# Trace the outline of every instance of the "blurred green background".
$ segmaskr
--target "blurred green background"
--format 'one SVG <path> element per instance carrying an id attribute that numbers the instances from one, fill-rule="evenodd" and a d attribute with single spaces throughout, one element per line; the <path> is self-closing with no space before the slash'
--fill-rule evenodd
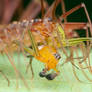
<path id="1" fill-rule="evenodd" d="M 24 78 L 30 89 L 27 89 L 24 84 L 22 80 L 18 76 L 18 80 L 19 86 L 17 90 L 16 87 L 16 78 L 15 73 L 13 68 L 9 62 L 9 61 L 6 55 L 0 55 L 0 68 L 8 78 L 10 81 L 10 86 L 8 86 L 7 81 L 2 77 L 4 76 L 0 75 L 0 92 L 92 92 L 92 83 L 91 83 L 87 80 L 85 78 L 81 71 L 77 69 L 75 69 L 78 76 L 82 81 L 85 81 L 82 83 L 80 82 L 76 80 L 76 79 L 73 73 L 71 64 L 69 63 L 65 64 L 63 67 L 59 67 L 60 73 L 61 74 L 54 79 L 55 80 L 49 81 L 47 79 L 39 77 L 39 72 L 41 72 L 44 67 L 43 63 L 40 62 L 35 59 L 33 59 L 33 64 L 32 62 L 34 73 L 34 77 L 32 80 L 32 75 L 30 69 L 29 70 L 27 74 L 26 71 L 26 66 L 29 61 L 29 59 L 28 58 L 24 58 L 24 57 L 21 53 L 19 57 L 18 54 L 14 54 L 13 58 L 14 58 L 17 69 L 19 70 Z M 89 56 L 92 56 L 92 52 L 91 55 Z M 91 76 L 92 75 L 88 76 L 91 77 Z M 19 60 L 20 58 L 20 62 Z"/>

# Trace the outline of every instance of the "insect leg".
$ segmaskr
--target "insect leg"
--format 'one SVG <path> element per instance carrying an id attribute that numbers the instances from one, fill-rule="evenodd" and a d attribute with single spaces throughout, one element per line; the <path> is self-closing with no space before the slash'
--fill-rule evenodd
<path id="1" fill-rule="evenodd" d="M 34 74 L 32 66 L 32 62 L 33 56 L 30 56 L 30 60 L 28 66 L 27 64 L 26 72 L 27 72 L 29 67 L 30 67 L 32 74 L 32 80 L 34 76 Z"/>
<path id="2" fill-rule="evenodd" d="M 55 12 L 58 0 L 55 0 L 54 6 L 52 12 L 52 19 L 55 20 L 56 19 L 55 14 Z"/>
<path id="3" fill-rule="evenodd" d="M 15 71 L 16 75 L 16 84 L 17 82 L 16 88 L 18 88 L 18 76 L 20 76 L 23 81 L 24 85 L 29 89 L 29 88 L 24 78 L 17 69 L 14 63 L 14 61 L 10 55 L 9 54 L 7 50 L 8 49 L 4 49 L 5 52 L 9 60 L 9 61 L 13 67 Z"/>
<path id="4" fill-rule="evenodd" d="M 88 79 L 91 83 L 92 81 L 92 79 L 88 78 L 90 77 L 88 76 L 86 71 L 84 71 L 83 66 L 83 65 L 78 63 L 79 66 L 82 72 L 86 79 Z M 74 49 L 76 53 L 77 58 L 79 55 L 77 49 Z M 85 65 L 88 66 L 86 59 L 85 61 Z M 80 62 L 80 59 L 77 60 Z M 84 49 L 82 51 L 86 51 Z M 84 53 L 85 52 L 83 52 L 83 53 Z"/>
<path id="5" fill-rule="evenodd" d="M 1 70 L 0 71 L 0 72 L 7 81 L 8 83 L 8 87 L 10 85 L 10 81 L 9 80 Z"/>
<path id="6" fill-rule="evenodd" d="M 65 7 L 64 0 L 61 1 L 62 9 L 63 14 L 66 12 Z M 64 18 L 64 22 L 67 22 L 67 20 L 68 19 Z"/>
<path id="7" fill-rule="evenodd" d="M 42 18 L 43 20 L 44 14 L 44 5 L 43 0 L 41 0 L 41 6 Z"/>
<path id="8" fill-rule="evenodd" d="M 55 11 L 56 6 L 60 3 L 59 2 L 63 1 L 61 0 L 55 0 L 55 2 L 53 2 L 53 3 L 49 8 L 45 14 L 44 18 L 45 18 L 49 17 L 52 18 L 52 13 L 53 15 Z M 53 16 L 54 17 L 56 15 Z M 56 4 L 55 5 L 55 3 L 56 3 Z"/>
<path id="9" fill-rule="evenodd" d="M 89 16 L 88 12 L 84 3 L 81 4 L 75 7 L 63 14 L 60 18 L 62 21 L 62 18 L 66 18 L 67 16 L 81 8 L 84 8 L 85 13 L 87 17 L 89 23 L 91 35 L 92 37 L 92 27 L 91 23 L 92 25 L 91 20 Z"/>
<path id="10" fill-rule="evenodd" d="M 31 48 L 27 47 L 24 45 L 23 44 L 23 49 L 29 54 L 31 55 L 27 56 L 28 57 L 30 58 L 29 64 L 27 65 L 26 72 L 28 71 L 29 66 L 30 66 L 32 73 L 32 79 L 34 76 L 32 65 L 32 61 L 33 57 L 32 54 L 33 56 L 34 52 Z M 17 41 L 14 41 L 15 44 L 19 46 L 21 44 Z M 32 38 L 31 36 L 30 38 L 30 41 L 31 39 L 34 46 L 35 43 Z M 31 35 L 32 36 L 33 35 L 29 32 Z"/>

